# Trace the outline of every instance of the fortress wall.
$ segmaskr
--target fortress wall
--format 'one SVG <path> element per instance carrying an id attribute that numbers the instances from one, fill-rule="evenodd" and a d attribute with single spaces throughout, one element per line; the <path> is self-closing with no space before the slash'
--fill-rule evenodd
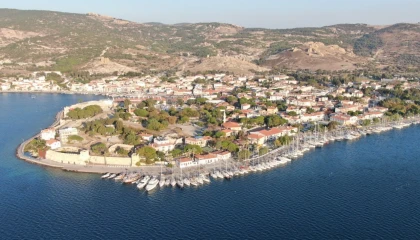
<path id="1" fill-rule="evenodd" d="M 69 164 L 86 165 L 86 162 L 80 158 L 79 154 L 63 153 L 50 150 L 49 149 L 46 153 L 46 159 L 62 163 Z"/>
<path id="2" fill-rule="evenodd" d="M 106 163 L 109 165 L 120 165 L 131 166 L 131 158 L 125 157 L 106 157 Z"/>

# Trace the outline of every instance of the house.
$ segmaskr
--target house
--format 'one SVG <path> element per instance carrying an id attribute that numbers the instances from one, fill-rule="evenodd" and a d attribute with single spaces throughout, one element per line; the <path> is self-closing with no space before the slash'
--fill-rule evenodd
<path id="1" fill-rule="evenodd" d="M 233 131 L 229 129 L 224 129 L 220 131 L 224 133 L 226 137 L 228 137 L 232 136 Z"/>
<path id="2" fill-rule="evenodd" d="M 226 160 L 231 158 L 232 156 L 231 152 L 227 151 L 218 151 L 211 153 L 217 155 L 218 160 Z"/>
<path id="3" fill-rule="evenodd" d="M 330 117 L 330 121 L 335 121 L 339 123 L 341 125 L 352 125 L 357 123 L 358 119 L 356 116 L 350 116 L 346 114 L 337 114 Z"/>
<path id="4" fill-rule="evenodd" d="M 60 129 L 59 132 L 60 139 L 62 143 L 67 143 L 68 141 L 68 137 L 74 135 L 78 135 L 78 131 L 77 129 L 72 127 L 67 127 L 69 128 Z"/>
<path id="5" fill-rule="evenodd" d="M 265 143 L 265 136 L 261 134 L 256 133 L 252 133 L 247 136 L 249 137 L 247 137 L 251 144 L 255 144 L 262 145 Z"/>
<path id="6" fill-rule="evenodd" d="M 213 154 L 209 153 L 211 154 L 200 155 L 196 155 L 195 158 L 195 159 L 199 166 L 200 165 L 211 164 L 217 162 L 219 160 L 217 156 L 218 155 Z"/>
<path id="7" fill-rule="evenodd" d="M 302 122 L 311 122 L 311 121 L 315 122 L 319 121 L 323 121 L 325 117 L 325 113 L 323 112 L 313 112 L 315 113 L 307 114 L 303 114 L 301 117 Z"/>
<path id="8" fill-rule="evenodd" d="M 61 142 L 57 140 L 53 139 L 48 140 L 46 142 L 46 146 L 51 148 L 53 150 L 57 149 L 61 147 Z"/>
<path id="9" fill-rule="evenodd" d="M 241 131 L 242 128 L 239 123 L 235 122 L 226 122 L 222 124 L 222 126 L 224 129 L 228 129 L 234 132 L 238 132 Z"/>
<path id="10" fill-rule="evenodd" d="M 253 143 L 256 143 L 261 145 L 266 142 L 275 140 L 279 137 L 287 135 L 294 135 L 298 130 L 296 129 L 298 128 L 286 126 L 288 127 L 274 127 L 270 129 L 266 130 L 259 130 L 261 131 L 252 132 L 248 135 L 248 139 Z"/>
<path id="11" fill-rule="evenodd" d="M 368 112 L 364 113 L 361 117 L 361 119 L 365 120 L 369 120 L 367 119 L 371 120 L 375 118 L 382 118 L 384 115 L 384 113 L 380 112 Z"/>
<path id="12" fill-rule="evenodd" d="M 267 107 L 267 115 L 273 115 L 278 113 L 278 108 L 275 106 L 269 106 L 271 107 Z"/>
<path id="13" fill-rule="evenodd" d="M 144 140 L 150 142 L 154 141 L 153 140 L 153 135 L 151 134 L 143 133 L 139 135 L 141 136 L 140 137 Z"/>
<path id="14" fill-rule="evenodd" d="M 208 142 L 212 140 L 212 138 L 208 136 L 197 136 L 195 137 L 185 138 L 185 144 L 197 145 L 201 147 L 205 147 L 208 143 Z"/>
<path id="15" fill-rule="evenodd" d="M 179 168 L 184 168 L 197 166 L 197 162 L 195 160 L 194 162 L 192 158 L 185 157 L 187 158 L 180 158 L 176 160 L 176 163 Z"/>
<path id="16" fill-rule="evenodd" d="M 53 128 L 47 128 L 49 129 L 45 129 L 41 131 L 40 136 L 41 139 L 47 141 L 53 139 L 55 139 L 56 132 L 55 131 Z"/>
<path id="17" fill-rule="evenodd" d="M 290 79 L 289 78 L 287 75 L 277 75 L 279 76 L 274 76 L 273 79 L 274 81 L 278 81 Z"/>
<path id="18" fill-rule="evenodd" d="M 242 110 L 246 110 L 250 108 L 252 106 L 249 104 L 242 104 L 241 107 Z"/>
<path id="19" fill-rule="evenodd" d="M 167 153 L 175 149 L 175 145 L 174 143 L 166 142 L 164 143 L 153 143 L 148 145 L 153 148 L 157 151 L 158 151 L 162 152 Z"/>

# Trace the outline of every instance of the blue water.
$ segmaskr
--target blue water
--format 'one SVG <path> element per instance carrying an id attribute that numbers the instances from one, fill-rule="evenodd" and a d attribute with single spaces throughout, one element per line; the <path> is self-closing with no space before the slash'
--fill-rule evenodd
<path id="1" fill-rule="evenodd" d="M 29 164 L 14 157 L 15 148 L 22 140 L 31 136 L 52 122 L 56 113 L 64 106 L 83 100 L 98 98 L 91 96 L 53 95 L 43 94 L 31 99 L 29 94 L 0 94 L 0 239 L 303 239 L 418 239 L 420 226 L 420 127 L 416 126 L 383 134 L 364 137 L 360 141 L 335 143 L 313 151 L 288 166 L 264 173 L 235 179 L 229 182 L 214 181 L 210 185 L 197 189 L 174 189 L 168 188 L 148 194 L 138 190 L 133 186 L 126 186 L 110 181 L 101 180 L 98 175 L 71 173 Z"/>

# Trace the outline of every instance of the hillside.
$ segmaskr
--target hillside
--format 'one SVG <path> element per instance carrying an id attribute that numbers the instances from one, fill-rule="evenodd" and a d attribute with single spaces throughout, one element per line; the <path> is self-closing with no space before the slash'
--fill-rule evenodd
<path id="1" fill-rule="evenodd" d="M 45 11 L 28 11 L 8 9 L 0 9 L 0 72 L 4 75 L 37 70 L 57 70 L 65 72 L 87 71 L 99 74 L 109 74 L 115 72 L 144 72 L 168 70 L 175 71 L 187 70 L 194 71 L 220 70 L 241 73 L 252 71 L 264 71 L 273 68 L 296 68 L 332 70 L 351 69 L 369 64 L 385 66 L 390 65 L 418 65 L 420 56 L 420 26 L 415 24 L 398 24 L 386 27 L 376 27 L 363 24 L 344 24 L 315 28 L 303 28 L 279 30 L 246 28 L 230 24 L 216 23 L 187 23 L 171 25 L 156 23 L 137 23 L 96 14 L 79 14 Z"/>

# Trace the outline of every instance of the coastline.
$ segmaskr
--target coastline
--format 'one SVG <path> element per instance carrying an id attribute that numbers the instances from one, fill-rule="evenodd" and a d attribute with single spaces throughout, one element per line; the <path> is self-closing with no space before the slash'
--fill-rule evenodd
<path id="1" fill-rule="evenodd" d="M 143 166 L 135 167 L 104 165 L 77 165 L 61 163 L 54 161 L 46 159 L 40 159 L 25 155 L 25 151 L 24 150 L 26 145 L 35 138 L 41 134 L 38 133 L 20 144 L 16 150 L 16 157 L 22 160 L 26 161 L 30 163 L 35 164 L 46 167 L 58 168 L 64 171 L 68 171 L 84 173 L 94 173 L 101 174 L 105 172 L 115 173 L 119 173 L 123 171 L 134 171 L 147 173 L 152 174 L 160 174 L 161 170 L 161 165 Z M 264 155 L 260 156 L 250 159 L 244 160 L 248 162 L 263 161 L 271 160 L 281 155 L 291 147 L 289 145 L 280 147 L 269 152 Z M 54 128 L 59 126 L 61 118 L 63 117 L 63 110 L 56 114 L 55 121 L 48 128 Z M 202 166 L 202 168 L 207 169 L 212 169 L 218 167 L 222 164 L 218 162 L 210 165 Z M 165 167 L 164 173 L 179 171 L 179 168 L 171 169 L 169 172 L 169 169 Z M 407 121 L 413 122 L 409 119 L 404 119 L 405 123 Z M 187 169 L 183 171 L 193 171 L 193 169 Z M 374 125 L 365 127 L 366 128 L 371 128 L 376 126 L 372 126 Z M 225 161 L 231 161 L 231 159 Z"/>
<path id="2" fill-rule="evenodd" d="M 57 94 L 80 95 L 96 95 L 111 96 L 107 93 L 88 92 L 69 91 L 26 91 L 10 90 L 6 90 L 4 91 L 0 91 L 0 93 L 29 93 L 36 94 L 40 93 L 53 94 Z"/>

